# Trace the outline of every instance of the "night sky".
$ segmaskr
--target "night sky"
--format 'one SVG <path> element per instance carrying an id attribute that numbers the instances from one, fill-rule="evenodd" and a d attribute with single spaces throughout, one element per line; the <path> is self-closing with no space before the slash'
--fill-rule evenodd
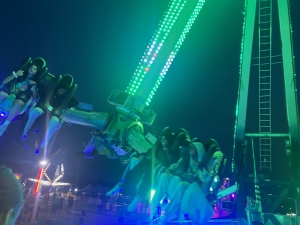
<path id="1" fill-rule="evenodd" d="M 0 0 L 0 75 L 1 81 L 17 68 L 22 59 L 28 56 L 33 58 L 40 57 L 45 59 L 50 73 L 55 75 L 71 74 L 78 85 L 75 97 L 78 101 L 93 104 L 95 111 L 105 112 L 114 107 L 107 103 L 107 99 L 113 89 L 125 90 L 168 4 L 169 0 L 117 0 L 105 1 L 95 0 L 81 1 L 77 0 L 69 1 L 44 1 L 32 0 L 22 1 Z M 226 173 L 229 177 L 232 153 L 235 110 L 238 87 L 240 53 L 244 4 L 243 0 L 207 0 L 196 21 L 152 101 L 150 107 L 158 114 L 153 126 L 144 128 L 155 135 L 167 125 L 174 131 L 181 127 L 187 129 L 193 137 L 199 137 L 201 141 L 211 137 L 216 139 L 227 156 L 228 160 Z M 69 126 L 65 123 L 56 135 L 50 150 L 52 154 L 61 149 L 52 159 L 53 164 L 63 163 L 65 167 L 65 181 L 70 181 L 80 188 L 91 182 L 96 183 L 116 183 L 123 170 L 119 160 L 110 160 L 100 155 L 93 159 L 86 159 L 76 153 L 83 150 L 83 143 L 89 141 L 91 128 L 75 125 Z M 19 173 L 23 173 L 25 177 L 37 175 L 39 156 L 35 155 L 33 150 L 34 142 L 42 138 L 43 120 L 38 121 L 29 137 L 28 144 L 32 149 L 27 150 L 15 141 L 23 127 L 23 120 L 17 120 L 10 125 L 0 140 L 0 161 L 6 163 Z M 299 45 L 300 31 L 300 24 L 297 12 L 300 6 L 297 0 L 291 0 L 296 71 L 300 71 L 300 49 Z M 286 127 L 285 108 L 277 105 L 276 110 L 278 127 Z M 284 155 L 284 150 L 280 149 L 274 155 L 274 161 Z M 279 102 L 284 100 L 283 91 L 278 90 L 279 96 Z M 250 97 L 250 105 L 255 105 L 258 101 Z M 278 79 L 276 88 L 282 88 L 282 81 Z M 259 123 L 248 118 L 248 124 Z M 249 90 L 255 92 L 255 87 Z M 34 129 L 39 129 L 38 134 Z"/>

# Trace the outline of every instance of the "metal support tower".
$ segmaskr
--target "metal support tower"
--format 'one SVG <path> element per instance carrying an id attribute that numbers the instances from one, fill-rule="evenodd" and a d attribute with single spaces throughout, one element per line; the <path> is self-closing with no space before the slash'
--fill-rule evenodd
<path id="1" fill-rule="evenodd" d="M 259 69 L 259 133 L 271 133 L 271 99 L 272 93 L 271 89 L 272 61 L 272 0 L 260 0 L 258 5 L 259 35 L 259 55 L 258 59 L 259 61 L 258 65 Z M 271 137 L 259 137 L 260 151 L 260 169 L 264 168 L 267 169 L 272 170 L 272 162 L 271 147 L 272 143 L 271 141 Z"/>
<path id="2" fill-rule="evenodd" d="M 299 161 L 300 157 L 299 140 L 299 118 L 297 100 L 296 78 L 295 74 L 291 23 L 289 5 L 289 0 L 245 0 L 245 14 L 243 28 L 243 35 L 241 47 L 240 64 L 240 76 L 237 105 L 236 106 L 236 117 L 234 139 L 234 145 L 232 170 L 237 177 L 241 176 L 245 161 L 246 153 L 246 146 L 244 146 L 247 138 L 259 138 L 260 166 L 260 170 L 273 172 L 272 157 L 276 152 L 272 151 L 272 138 L 282 138 L 286 146 L 286 153 L 289 160 L 289 165 L 279 165 L 289 167 L 292 175 L 285 178 L 295 181 L 296 185 L 296 197 L 298 202 L 300 202 L 300 192 L 299 188 L 300 172 L 300 166 Z M 272 100 L 272 73 L 274 76 L 273 65 L 279 62 L 274 60 L 279 56 L 273 54 L 272 47 L 273 33 L 273 23 L 272 19 L 276 2 L 278 6 L 279 23 L 281 43 L 281 51 L 284 81 L 287 122 L 288 132 L 284 131 L 280 133 L 272 131 Z M 248 96 L 250 76 L 252 57 L 255 29 L 255 25 L 258 21 L 258 57 L 256 57 L 258 69 L 258 117 L 258 128 L 256 133 L 245 133 L 247 113 Z M 300 208 L 298 203 L 298 213 Z"/>

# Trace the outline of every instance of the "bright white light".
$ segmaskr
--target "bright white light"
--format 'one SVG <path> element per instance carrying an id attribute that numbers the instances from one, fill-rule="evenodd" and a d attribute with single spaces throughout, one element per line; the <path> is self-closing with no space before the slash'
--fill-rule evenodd
<path id="1" fill-rule="evenodd" d="M 41 161 L 40 162 L 41 165 L 46 165 L 47 163 L 47 161 L 45 160 L 43 160 Z"/>
<path id="2" fill-rule="evenodd" d="M 75 192 L 79 191 L 77 190 L 79 189 L 75 188 Z"/>
<path id="3" fill-rule="evenodd" d="M 150 193 L 150 203 L 152 199 L 153 199 L 155 192 L 156 191 L 152 189 Z"/>

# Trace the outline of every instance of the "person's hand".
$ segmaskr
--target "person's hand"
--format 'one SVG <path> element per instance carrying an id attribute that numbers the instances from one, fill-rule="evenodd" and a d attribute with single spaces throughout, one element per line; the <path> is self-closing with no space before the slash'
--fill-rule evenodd
<path id="1" fill-rule="evenodd" d="M 24 71 L 23 70 L 19 70 L 16 72 L 14 73 L 19 77 L 23 76 Z"/>

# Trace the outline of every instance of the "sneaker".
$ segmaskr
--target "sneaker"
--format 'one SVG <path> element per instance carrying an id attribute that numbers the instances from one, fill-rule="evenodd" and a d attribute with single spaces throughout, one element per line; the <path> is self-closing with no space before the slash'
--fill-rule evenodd
<path id="1" fill-rule="evenodd" d="M 115 187 L 111 189 L 111 190 L 106 193 L 106 196 L 110 196 L 116 193 L 118 193 L 122 192 L 122 188 L 117 184 L 116 186 L 115 184 Z"/>
<path id="2" fill-rule="evenodd" d="M 127 210 L 127 211 L 131 212 L 135 212 L 137 209 L 139 201 L 140 203 L 141 198 L 136 196 L 137 197 L 134 197 L 133 201 L 128 205 Z"/>

